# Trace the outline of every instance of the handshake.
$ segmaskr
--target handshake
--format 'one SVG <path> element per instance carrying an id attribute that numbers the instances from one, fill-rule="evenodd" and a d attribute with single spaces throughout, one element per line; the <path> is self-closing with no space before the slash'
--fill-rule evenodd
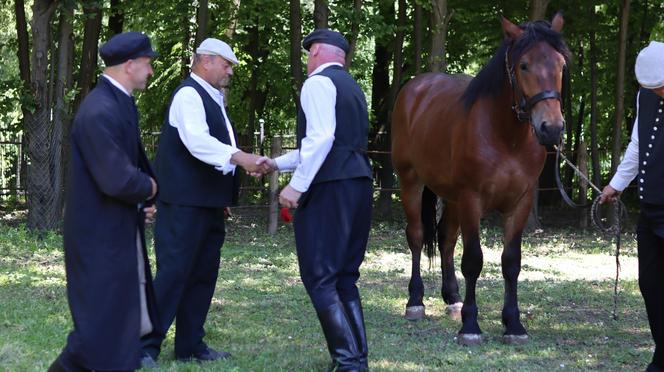
<path id="1" fill-rule="evenodd" d="M 274 171 L 278 169 L 275 160 L 267 157 L 238 151 L 231 158 L 231 163 L 242 166 L 249 175 L 257 178 Z M 279 195 L 279 202 L 283 207 L 290 208 L 297 208 L 299 199 L 302 193 L 296 190 L 289 184 L 283 189 Z"/>
<path id="2" fill-rule="evenodd" d="M 242 151 L 238 151 L 231 156 L 231 163 L 241 166 L 250 175 L 257 178 L 277 170 L 277 166 L 275 160 L 267 157 L 254 154 L 246 153 Z"/>

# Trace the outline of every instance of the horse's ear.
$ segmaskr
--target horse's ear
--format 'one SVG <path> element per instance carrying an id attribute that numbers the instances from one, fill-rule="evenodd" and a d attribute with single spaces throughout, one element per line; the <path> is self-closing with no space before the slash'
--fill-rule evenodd
<path id="1" fill-rule="evenodd" d="M 556 32 L 559 33 L 562 31 L 563 25 L 564 24 L 563 15 L 561 11 L 558 11 L 554 16 L 551 23 L 551 29 Z"/>
<path id="2" fill-rule="evenodd" d="M 501 14 L 501 20 L 502 28 L 506 37 L 506 38 L 515 39 L 519 37 L 523 32 L 521 28 L 514 24 L 503 16 Z"/>

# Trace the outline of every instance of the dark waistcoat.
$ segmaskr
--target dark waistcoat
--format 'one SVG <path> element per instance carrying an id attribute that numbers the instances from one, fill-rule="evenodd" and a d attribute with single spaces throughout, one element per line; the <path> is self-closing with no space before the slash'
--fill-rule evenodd
<path id="1" fill-rule="evenodd" d="M 645 203 L 659 205 L 664 205 L 664 161 L 664 100 L 649 89 L 640 88 L 638 117 L 639 145 L 639 171 L 637 179 L 637 184 L 640 200 Z"/>
<path id="2" fill-rule="evenodd" d="M 155 164 L 155 171 L 159 181 L 160 188 L 158 198 L 162 201 L 172 204 L 213 208 L 230 206 L 236 203 L 238 186 L 239 167 L 235 172 L 235 176 L 230 173 L 226 175 L 214 168 L 214 166 L 203 162 L 192 155 L 182 142 L 177 129 L 169 124 L 169 109 L 163 122 Z M 205 89 L 192 78 L 188 77 L 176 89 L 171 100 L 179 90 L 185 87 L 193 87 L 202 99 L 210 135 L 226 144 L 231 144 L 230 137 L 220 106 L 210 96 Z"/>
<path id="3" fill-rule="evenodd" d="M 336 119 L 335 140 L 330 151 L 313 180 L 312 184 L 336 180 L 365 177 L 372 178 L 372 170 L 366 152 L 368 140 L 368 116 L 366 100 L 364 94 L 359 86 L 351 76 L 341 66 L 333 65 L 317 74 L 330 78 L 336 89 L 336 98 L 335 115 Z M 298 113 L 297 128 L 297 144 L 300 149 L 302 139 L 306 136 L 306 117 L 301 108 Z"/>

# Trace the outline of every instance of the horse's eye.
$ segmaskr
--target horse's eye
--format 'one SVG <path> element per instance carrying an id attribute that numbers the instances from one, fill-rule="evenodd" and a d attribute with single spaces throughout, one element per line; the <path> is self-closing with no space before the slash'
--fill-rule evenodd
<path id="1" fill-rule="evenodd" d="M 520 66 L 519 66 L 522 71 L 527 71 L 528 69 L 528 65 L 525 63 L 521 63 Z"/>

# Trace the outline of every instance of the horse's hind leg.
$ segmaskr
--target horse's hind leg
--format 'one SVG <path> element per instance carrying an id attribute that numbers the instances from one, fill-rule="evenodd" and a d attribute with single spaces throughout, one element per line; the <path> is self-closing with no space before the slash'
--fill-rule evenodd
<path id="1" fill-rule="evenodd" d="M 413 170 L 400 174 L 402 203 L 405 213 L 407 222 L 406 231 L 407 241 L 412 257 L 412 265 L 411 278 L 408 286 L 409 296 L 405 316 L 409 320 L 417 320 L 425 317 L 425 310 L 423 302 L 424 292 L 424 288 L 420 271 L 420 264 L 423 241 L 423 228 L 421 218 L 421 208 L 423 185 L 419 183 Z"/>
<path id="2" fill-rule="evenodd" d="M 459 232 L 459 225 L 456 207 L 455 203 L 445 202 L 443 213 L 438 225 L 438 244 L 441 256 L 442 276 L 442 295 L 444 302 L 448 305 L 445 312 L 451 317 L 455 319 L 459 319 L 461 315 L 461 309 L 463 304 L 459 292 L 459 288 L 457 278 L 455 274 L 454 257 L 455 248 Z"/>
<path id="3" fill-rule="evenodd" d="M 461 311 L 462 319 L 462 327 L 458 335 L 458 343 L 464 345 L 471 345 L 480 344 L 482 341 L 481 331 L 478 322 L 478 309 L 476 301 L 476 285 L 483 266 L 483 254 L 481 248 L 479 236 L 479 225 L 481 214 L 481 210 L 478 199 L 479 198 L 467 196 L 464 200 L 459 202 L 458 206 L 463 213 L 458 213 L 462 233 L 463 243 L 463 252 L 461 264 L 461 271 L 464 276 L 466 285 L 465 292 L 465 300 Z"/>
<path id="4" fill-rule="evenodd" d="M 505 283 L 505 301 L 502 313 L 502 321 L 505 327 L 505 332 L 503 336 L 503 342 L 510 344 L 521 344 L 528 341 L 528 335 L 520 320 L 520 312 L 518 307 L 517 286 L 521 265 L 521 246 L 522 232 L 530 210 L 532 197 L 530 194 L 524 196 L 521 202 L 517 207 L 514 213 L 508 216 L 505 221 L 504 234 L 504 249 L 501 257 L 502 271 Z"/>

